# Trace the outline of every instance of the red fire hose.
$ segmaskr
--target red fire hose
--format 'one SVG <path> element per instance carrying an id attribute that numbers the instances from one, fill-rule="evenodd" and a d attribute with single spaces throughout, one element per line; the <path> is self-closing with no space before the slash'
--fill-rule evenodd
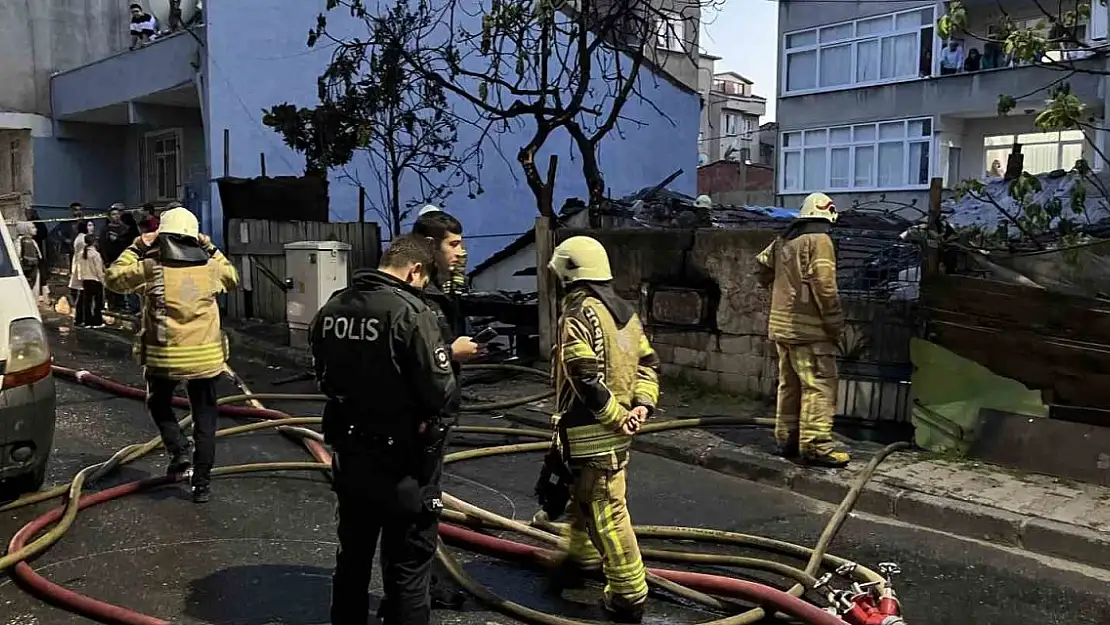
<path id="1" fill-rule="evenodd" d="M 721 576 L 663 569 L 650 569 L 658 576 L 703 592 L 740 598 L 794 617 L 810 625 L 846 625 L 843 620 L 803 600 L 773 588 L 752 582 Z M 13 569 L 13 576 L 24 583 L 36 594 L 68 610 L 102 622 L 130 625 L 171 625 L 168 621 L 94 599 L 63 587 L 40 575 L 26 562 L 20 562 Z M 542 558 L 550 552 L 541 548 L 486 535 L 445 523 L 440 525 L 440 534 L 445 541 L 505 558 Z M 83 509 L 152 488 L 174 483 L 179 478 L 159 477 L 128 483 L 81 497 L 78 508 Z M 61 377 L 130 398 L 145 399 L 145 392 L 83 371 L 55 366 L 55 373 Z M 65 506 L 47 512 L 24 526 L 10 541 L 8 552 L 13 553 L 23 548 L 32 538 L 62 517 Z M 285 413 L 267 409 L 222 405 L 220 412 L 230 416 L 260 419 L 287 418 Z M 330 464 L 330 453 L 316 441 L 306 440 L 311 453 L 319 462 Z M 186 398 L 175 398 L 175 405 L 188 408 Z"/>

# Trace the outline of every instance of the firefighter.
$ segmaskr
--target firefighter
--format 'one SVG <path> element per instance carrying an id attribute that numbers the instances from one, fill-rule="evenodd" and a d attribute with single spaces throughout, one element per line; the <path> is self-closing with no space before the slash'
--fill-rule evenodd
<path id="1" fill-rule="evenodd" d="M 627 507 L 626 473 L 632 436 L 653 412 L 659 397 L 658 372 L 659 362 L 631 305 L 616 295 L 611 285 L 612 276 L 606 251 L 597 240 L 577 235 L 561 243 L 554 251 L 549 266 L 566 292 L 562 299 L 552 368 L 557 397 L 556 425 L 571 475 L 569 548 L 556 573 L 556 586 L 565 587 L 578 583 L 582 569 L 600 563 L 607 582 L 602 603 L 612 620 L 639 624 L 648 592 L 644 567 Z"/>
<path id="2" fill-rule="evenodd" d="M 124 294 L 144 292 L 141 325 L 134 351 L 144 370 L 147 386 L 146 403 L 170 458 L 167 474 L 180 474 L 192 467 L 191 487 L 194 501 L 202 504 L 210 499 L 210 474 L 215 458 L 215 437 L 218 416 L 216 380 L 225 370 L 228 353 L 226 339 L 221 330 L 217 295 L 238 286 L 238 273 L 206 235 L 200 234 L 197 218 L 187 208 L 179 207 L 165 212 L 157 230 L 139 236 L 104 273 L 107 289 Z M 172 406 L 175 390 L 181 381 L 185 381 L 194 425 L 195 453 L 190 460 L 190 445 L 177 421 Z"/>
<path id="3" fill-rule="evenodd" d="M 835 249 L 829 231 L 838 218 L 832 198 L 822 193 L 814 193 L 805 198 L 798 218 L 757 257 L 757 279 L 761 286 L 772 288 L 768 330 L 769 338 L 775 342 L 779 358 L 779 374 L 775 434 L 780 454 L 789 458 L 800 457 L 805 463 L 836 468 L 846 466 L 850 459 L 849 453 L 834 442 L 831 434 L 837 402 L 837 342 L 845 323 L 837 288 Z"/>
<path id="4" fill-rule="evenodd" d="M 335 293 L 314 317 L 309 333 L 316 377 L 322 391 L 328 398 L 323 417 L 324 440 L 333 448 L 333 488 L 338 500 L 338 541 L 331 607 L 332 625 L 366 625 L 369 614 L 369 589 L 376 544 L 381 534 L 381 566 L 385 592 L 380 617 L 384 625 L 428 625 L 430 616 L 429 579 L 437 542 L 442 466 L 447 429 L 441 414 L 458 394 L 448 347 L 443 343 L 435 314 L 421 296 L 434 262 L 433 244 L 424 237 L 408 235 L 395 238 L 376 269 L 355 272 L 351 287 Z"/>

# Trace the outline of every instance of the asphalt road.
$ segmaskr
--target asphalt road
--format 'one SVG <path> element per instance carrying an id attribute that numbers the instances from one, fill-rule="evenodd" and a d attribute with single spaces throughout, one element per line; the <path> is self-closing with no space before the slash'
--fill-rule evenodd
<path id="1" fill-rule="evenodd" d="M 143 494 L 85 511 L 63 541 L 36 562 L 37 570 L 75 590 L 183 624 L 260 625 L 312 625 L 326 623 L 330 571 L 335 546 L 332 496 L 321 476 L 285 474 L 221 479 L 215 483 L 213 502 L 204 507 L 191 504 L 184 490 L 170 488 Z M 903 567 L 897 586 L 911 625 L 1110 623 L 1110 575 L 1041 560 L 937 533 L 854 516 L 834 544 L 832 552 L 871 565 L 892 559 Z M 679 524 L 726 529 L 808 544 L 815 541 L 832 508 L 820 502 L 653 456 L 635 455 L 630 474 L 630 508 L 640 524 Z M 62 482 L 83 466 L 106 459 L 115 449 L 156 435 L 140 403 L 60 382 L 57 438 L 49 482 Z M 508 516 L 527 520 L 535 509 L 531 492 L 537 469 L 537 457 L 515 456 L 479 460 L 451 466 L 445 486 L 456 496 Z M 597 618 L 597 588 L 559 601 L 544 594 L 541 574 L 478 556 L 467 556 L 467 570 L 501 594 L 533 607 L 582 618 Z M 133 385 L 142 381 L 126 346 L 90 332 L 55 331 L 57 363 L 81 367 Z M 59 625 L 90 622 L 39 602 L 0 575 L 0 623 L 11 625 Z M 305 454 L 282 436 L 265 432 L 219 442 L 219 464 L 305 459 Z M 290 375 L 292 369 L 236 359 L 232 365 L 257 392 L 268 389 L 267 381 Z M 711 619 L 711 615 L 653 599 L 647 621 L 653 623 L 692 623 Z M 473 625 L 513 622 L 470 603 L 463 612 L 438 611 L 434 622 Z M 157 454 L 104 481 L 109 484 L 160 474 L 165 458 Z M 6 539 L 44 508 L 0 515 L 0 539 Z M 298 412 L 298 406 L 274 404 L 276 408 Z"/>

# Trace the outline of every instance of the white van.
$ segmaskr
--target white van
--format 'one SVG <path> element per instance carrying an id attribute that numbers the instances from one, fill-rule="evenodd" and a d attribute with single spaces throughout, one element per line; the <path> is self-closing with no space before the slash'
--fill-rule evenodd
<path id="1" fill-rule="evenodd" d="M 0 249 L 0 488 L 0 501 L 23 492 L 38 490 L 44 481 L 54 438 L 56 401 L 55 383 L 51 373 L 52 357 L 47 335 L 32 290 L 22 272 L 16 246 L 11 233 L 15 227 L 0 227 L 3 243 Z"/>

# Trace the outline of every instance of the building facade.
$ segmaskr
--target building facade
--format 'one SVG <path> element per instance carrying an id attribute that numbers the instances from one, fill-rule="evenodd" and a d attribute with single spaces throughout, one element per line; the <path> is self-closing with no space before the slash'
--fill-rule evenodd
<path id="1" fill-rule="evenodd" d="M 223 214 L 216 182 L 222 176 L 249 178 L 261 175 L 264 162 L 268 176 L 296 176 L 303 173 L 303 158 L 286 147 L 280 136 L 262 124 L 262 110 L 284 102 L 306 107 L 316 104 L 316 80 L 331 57 L 329 48 L 307 49 L 304 35 L 327 4 L 325 0 L 280 0 L 281 10 L 274 10 L 274 0 L 209 0 L 203 4 L 203 19 L 186 31 L 171 34 L 136 50 L 126 50 L 126 34 L 99 58 L 54 67 L 48 82 L 51 118 L 46 119 L 49 136 L 35 139 L 33 156 L 34 204 L 82 202 L 94 210 L 104 210 L 113 202 L 163 204 L 178 199 L 199 215 L 205 229 L 222 241 Z M 695 192 L 697 152 L 692 141 L 697 131 L 699 105 L 696 90 L 678 79 L 681 53 L 665 49 L 651 65 L 655 79 L 645 75 L 638 89 L 646 101 L 630 98 L 621 116 L 638 122 L 637 132 L 611 133 L 599 150 L 608 188 L 617 196 L 657 183 L 679 168 L 687 172 L 673 184 L 678 191 Z M 485 193 L 470 201 L 456 193 L 447 206 L 467 226 L 471 262 L 477 263 L 530 229 L 536 215 L 535 202 L 513 158 L 523 139 L 506 133 L 492 147 L 509 159 L 487 154 L 480 174 Z M 330 220 L 358 220 L 358 179 L 368 186 L 377 178 L 366 162 L 356 161 L 329 176 Z M 568 197 L 586 197 L 586 190 L 574 159 L 562 159 L 555 191 L 556 206 Z M 540 162 L 550 153 L 571 155 L 570 138 L 560 134 L 549 139 Z M 340 11 L 331 13 L 332 29 L 357 33 L 362 22 L 346 21 Z M 686 42 L 696 37 L 696 15 L 681 13 Z M 182 6 L 189 21 L 198 11 L 197 0 L 186 0 Z M 165 24 L 162 5 L 167 2 L 152 0 L 151 12 Z M 126 4 L 113 4 L 126 30 Z"/>
<path id="2" fill-rule="evenodd" d="M 792 1 L 780 3 L 777 167 L 778 190 L 788 206 L 814 190 L 828 192 L 845 202 L 885 199 L 925 207 L 931 177 L 941 177 L 948 188 L 966 179 L 985 177 L 996 159 L 1004 166 L 1014 140 L 1022 144 L 1026 170 L 1035 173 L 1070 168 L 1080 156 L 1100 165 L 1089 142 L 1103 143 L 1105 132 L 1040 133 L 1035 130 L 1033 113 L 1043 107 L 1048 92 L 1035 90 L 1062 78 L 1058 68 L 1010 64 L 1002 51 L 966 34 L 954 33 L 951 41 L 941 41 L 936 32 L 937 21 L 944 13 L 943 2 L 814 2 Z M 1072 92 L 1084 103 L 1101 129 L 1105 115 L 1104 60 L 1075 59 L 1076 73 L 1068 78 Z M 986 0 L 965 1 L 968 31 L 985 34 L 1000 18 L 1002 5 L 1011 19 L 1035 23 L 1041 15 L 1035 4 L 1006 0 L 1000 5 Z M 1095 45 L 1107 39 L 1105 5 L 1088 20 L 1084 20 L 1075 31 L 1078 37 Z M 1011 115 L 999 117 L 997 108 L 1000 93 L 1019 98 Z M 1049 51 L 1050 58 L 1077 58 L 1065 51 Z"/>
<path id="3" fill-rule="evenodd" d="M 759 156 L 759 133 L 760 119 L 766 112 L 766 98 L 753 94 L 753 82 L 734 72 L 715 72 L 714 67 L 718 57 L 702 54 L 700 62 L 702 75 L 699 85 L 702 101 L 702 111 L 699 134 L 699 162 L 703 165 L 721 160 L 738 161 L 756 161 Z"/>

